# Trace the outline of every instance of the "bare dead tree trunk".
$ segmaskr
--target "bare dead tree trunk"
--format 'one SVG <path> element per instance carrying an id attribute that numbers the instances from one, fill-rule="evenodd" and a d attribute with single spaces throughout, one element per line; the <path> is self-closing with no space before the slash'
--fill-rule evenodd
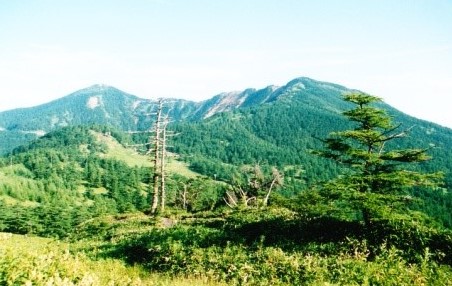
<path id="1" fill-rule="evenodd" d="M 223 198 L 225 202 L 230 208 L 234 208 L 237 207 L 238 203 L 237 205 L 237 197 L 236 199 L 235 195 L 231 195 L 228 190 L 227 192 L 226 190 L 226 194 L 227 198 Z"/>
<path id="2" fill-rule="evenodd" d="M 283 183 L 283 178 L 281 174 L 276 168 L 272 168 L 272 180 L 268 189 L 265 197 L 263 201 L 263 206 L 267 206 L 268 205 L 268 201 L 274 186 L 281 186 Z"/>
<path id="3" fill-rule="evenodd" d="M 248 202 L 251 200 L 252 200 L 252 198 L 248 198 L 247 192 L 246 192 L 241 188 L 239 188 L 240 199 L 241 201 L 242 206 L 246 207 L 248 206 Z"/>
<path id="4" fill-rule="evenodd" d="M 276 178 L 274 179 L 273 179 L 268 190 L 266 195 L 263 201 L 263 206 L 267 206 L 268 205 L 268 201 L 273 187 L 276 182 Z"/>
<path id="5" fill-rule="evenodd" d="M 183 209 L 186 210 L 187 208 L 187 185 L 185 184 L 184 183 L 182 196 L 183 202 Z"/>
<path id="6" fill-rule="evenodd" d="M 157 116 L 155 124 L 155 136 L 153 140 L 154 144 L 154 149 L 153 147 L 154 155 L 153 162 L 154 162 L 153 185 L 153 196 L 151 209 L 151 213 L 156 213 L 158 205 L 159 199 L 159 178 L 161 177 L 160 172 L 161 171 L 160 166 L 160 137 L 161 129 L 160 131 L 161 119 L 161 115 L 163 102 L 160 98 L 157 112 Z"/>
<path id="7" fill-rule="evenodd" d="M 165 167 L 166 147 L 166 138 L 167 140 L 166 128 L 168 123 L 167 121 L 163 123 L 162 134 L 161 158 L 160 173 L 161 179 L 160 177 L 161 189 L 161 210 L 163 211 L 165 208 L 166 191 L 165 190 Z"/>

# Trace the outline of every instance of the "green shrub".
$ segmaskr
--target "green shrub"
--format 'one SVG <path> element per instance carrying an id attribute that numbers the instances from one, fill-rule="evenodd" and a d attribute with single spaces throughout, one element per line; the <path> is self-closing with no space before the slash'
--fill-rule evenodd
<path id="1" fill-rule="evenodd" d="M 66 286 L 72 285 L 91 286 L 118 285 L 151 286 L 159 286 L 208 285 L 222 285 L 203 275 L 196 277 L 183 275 L 177 276 L 171 276 L 163 274 L 150 273 L 139 267 L 125 265 L 122 261 L 113 259 L 103 259 L 96 261 L 91 260 L 84 254 L 79 252 L 75 254 L 70 251 L 72 245 L 57 242 L 42 238 L 18 236 L 7 233 L 0 233 L 0 285 L 43 285 Z"/>
<path id="2" fill-rule="evenodd" d="M 393 285 L 443 285 L 452 278 L 452 269 L 448 266 L 436 264 L 431 253 L 424 253 L 417 264 L 407 260 L 404 253 L 395 247 L 384 244 L 380 246 L 375 256 L 370 257 L 371 252 L 366 241 L 351 239 L 340 242 L 330 242 L 326 243 L 312 242 L 302 247 L 289 248 L 265 243 L 266 237 L 262 236 L 252 243 L 242 240 L 227 241 L 227 238 L 235 238 L 221 230 L 198 225 L 192 226 L 180 226 L 164 229 L 151 229 L 148 233 L 126 237 L 118 244 L 110 246 L 110 253 L 106 254 L 124 258 L 131 264 L 139 264 L 151 271 L 157 271 L 171 275 L 205 276 L 214 281 L 222 281 L 230 285 Z"/>

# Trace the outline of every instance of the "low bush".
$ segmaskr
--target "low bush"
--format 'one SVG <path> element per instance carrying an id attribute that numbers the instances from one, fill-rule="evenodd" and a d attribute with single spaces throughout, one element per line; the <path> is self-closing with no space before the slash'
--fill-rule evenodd
<path id="1" fill-rule="evenodd" d="M 204 276 L 195 277 L 186 275 L 172 276 L 144 271 L 140 266 L 127 266 L 123 261 L 114 259 L 102 259 L 95 261 L 91 259 L 86 255 L 80 252 L 76 253 L 71 252 L 72 245 L 41 238 L 20 236 L 7 233 L 0 233 L 0 285 L 43 285 L 66 286 L 72 285 L 89 286 L 118 285 L 150 286 L 187 285 L 223 285 Z"/>
<path id="2" fill-rule="evenodd" d="M 433 259 L 434 255 L 425 249 L 422 256 L 415 262 L 409 261 L 403 251 L 397 249 L 396 246 L 382 243 L 375 252 L 375 245 L 370 246 L 366 240 L 345 237 L 337 241 L 303 241 L 297 245 L 292 239 L 284 241 L 279 245 L 270 238 L 259 234 L 264 233 L 270 235 L 272 230 L 279 237 L 277 227 L 268 229 L 256 228 L 252 236 L 258 239 L 251 239 L 239 236 L 246 233 L 245 229 L 250 230 L 262 220 L 274 221 L 276 226 L 285 227 L 292 225 L 294 221 L 281 219 L 286 215 L 266 214 L 246 214 L 240 219 L 238 213 L 229 215 L 221 228 L 212 228 L 198 224 L 192 225 L 179 225 L 168 228 L 153 228 L 144 234 L 133 234 L 114 243 L 107 243 L 103 255 L 124 258 L 131 264 L 139 264 L 149 270 L 176 276 L 183 275 L 206 277 L 214 281 L 222 281 L 230 285 L 402 285 L 443 285 L 452 279 L 452 269 L 446 265 L 441 265 Z"/>

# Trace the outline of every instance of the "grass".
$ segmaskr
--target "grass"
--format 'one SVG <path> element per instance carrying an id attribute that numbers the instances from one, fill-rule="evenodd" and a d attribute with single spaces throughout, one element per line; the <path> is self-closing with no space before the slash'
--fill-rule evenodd
<path id="1" fill-rule="evenodd" d="M 35 206 L 39 204 L 37 202 L 29 200 L 29 198 L 36 194 L 36 190 L 39 190 L 39 186 L 36 180 L 31 179 L 32 175 L 29 170 L 25 168 L 22 164 L 16 164 L 14 165 L 0 168 L 0 196 L 5 203 L 12 205 L 16 204 L 20 204 L 24 206 Z M 41 194 L 43 196 L 45 195 Z"/>
<path id="2" fill-rule="evenodd" d="M 194 178 L 200 176 L 199 174 L 190 170 L 185 162 L 182 162 L 170 157 L 168 161 L 167 167 L 166 167 L 169 173 L 172 173 L 181 175 L 187 178 Z"/>
<path id="3" fill-rule="evenodd" d="M 131 265 L 140 265 L 149 272 L 157 271 L 166 277 L 179 277 L 184 274 L 194 278 L 203 275 L 203 281 L 218 281 L 231 285 L 439 285 L 451 285 L 452 277 L 452 270 L 450 266 L 437 263 L 427 248 L 418 263 L 409 262 L 402 251 L 385 244 L 381 245 L 375 256 L 371 258 L 367 242 L 356 239 L 320 242 L 312 240 L 306 241 L 277 239 L 273 239 L 288 226 L 293 233 L 298 230 L 293 214 L 282 209 L 260 211 L 244 211 L 221 213 L 201 213 L 191 216 L 187 213 L 167 214 L 163 217 L 151 217 L 138 213 L 121 215 L 107 216 L 95 219 L 80 227 L 73 238 L 78 250 L 84 252 L 93 259 L 120 259 Z M 168 227 L 160 223 L 163 218 L 174 220 L 175 224 Z M 266 227 L 262 230 L 258 224 Z"/>
<path id="4" fill-rule="evenodd" d="M 107 147 L 107 152 L 105 155 L 105 157 L 114 159 L 119 160 L 124 162 L 131 167 L 137 166 L 140 167 L 151 167 L 152 163 L 149 158 L 149 156 L 143 155 L 138 153 L 134 150 L 130 148 L 126 148 L 122 145 L 114 138 L 110 136 L 106 136 L 100 133 L 94 133 L 94 135 L 98 141 L 106 145 Z M 199 176 L 199 174 L 194 172 L 189 169 L 186 163 L 179 161 L 174 158 L 174 154 L 169 153 L 166 167 L 169 173 L 176 173 L 189 178 L 193 178 Z"/>
<path id="5" fill-rule="evenodd" d="M 195 285 L 420 285 L 451 285 L 452 271 L 451 266 L 437 263 L 427 248 L 418 262 L 408 262 L 402 251 L 385 244 L 381 245 L 375 256 L 370 258 L 367 242 L 353 239 L 326 242 L 278 239 L 274 241 L 273 236 L 289 227 L 293 233 L 298 230 L 294 214 L 283 209 L 267 209 L 263 211 L 230 211 L 223 213 L 208 213 L 190 214 L 183 212 L 166 213 L 154 218 L 141 213 L 111 215 L 90 219 L 76 228 L 71 239 L 65 242 L 48 239 L 0 233 L 0 285 Z M 169 226 L 161 222 L 166 219 L 175 223 Z M 258 228 L 260 223 L 265 229 Z"/>
<path id="6" fill-rule="evenodd" d="M 162 286 L 169 285 L 181 286 L 186 285 L 226 285 L 212 281 L 205 277 L 170 276 L 158 273 L 151 273 L 138 266 L 131 266 L 118 259 L 108 259 L 92 260 L 85 254 L 81 252 L 73 252 L 73 244 L 36 237 L 30 237 L 5 233 L 0 233 L 0 285 L 117 285 L 158 285 Z"/>
<path id="7" fill-rule="evenodd" d="M 119 143 L 114 137 L 108 136 L 98 132 L 92 132 L 98 142 L 107 145 L 107 152 L 104 156 L 107 158 L 110 158 L 118 160 L 123 161 L 128 165 L 132 167 L 136 166 L 141 167 L 148 167 L 152 166 L 152 165 L 147 156 L 140 155 L 132 149 L 126 148 Z"/>

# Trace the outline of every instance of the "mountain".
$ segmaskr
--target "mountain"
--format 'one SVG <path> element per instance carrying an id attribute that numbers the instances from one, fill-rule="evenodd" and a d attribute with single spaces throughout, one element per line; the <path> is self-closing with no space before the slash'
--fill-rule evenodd
<path id="1" fill-rule="evenodd" d="M 45 133 L 64 126 L 87 124 L 92 123 L 120 127 L 125 130 L 131 129 L 134 130 L 139 124 L 140 115 L 147 113 L 157 102 L 137 97 L 119 90 L 113 87 L 102 85 L 95 85 L 90 87 L 80 90 L 62 98 L 36 107 L 11 110 L 0 113 L 0 124 L 3 130 L 10 131 L 34 132 L 38 134 Z M 190 111 L 190 106 L 194 105 L 193 103 L 180 100 L 170 102 L 169 108 L 177 110 L 176 119 L 183 118 L 187 110 Z"/>
<path id="2" fill-rule="evenodd" d="M 36 107 L 11 110 L 0 113 L 0 130 L 2 134 L 1 145 L 4 146 L 0 151 L 3 153 L 36 137 L 41 136 L 51 131 L 62 127 L 79 125 L 96 124 L 113 126 L 125 130 L 135 130 L 144 124 L 150 119 L 143 115 L 151 112 L 156 106 L 156 102 L 129 94 L 112 87 L 103 85 L 96 85 L 80 90 L 62 98 Z M 170 113 L 175 119 L 182 119 L 190 113 L 194 107 L 194 103 L 182 100 L 170 101 L 168 107 L 171 111 L 176 109 L 177 113 Z"/>
<path id="3" fill-rule="evenodd" d="M 204 101 L 196 102 L 177 99 L 165 99 L 164 114 L 168 114 L 173 121 L 169 127 L 181 135 L 173 139 L 173 151 L 186 156 L 196 165 L 195 158 L 235 165 L 259 162 L 282 166 L 289 165 L 320 166 L 319 159 L 308 154 L 307 150 L 319 147 L 319 140 L 330 132 L 347 128 L 347 123 L 340 113 L 350 107 L 343 101 L 341 95 L 351 90 L 343 86 L 302 77 L 293 80 L 281 87 L 271 86 L 261 89 L 247 89 L 241 92 L 232 92 L 222 93 Z M 80 90 L 60 99 L 36 107 L 0 112 L 0 144 L 2 153 L 10 151 L 14 148 L 48 132 L 67 126 L 94 124 L 111 126 L 124 131 L 147 130 L 151 127 L 152 114 L 157 108 L 158 101 L 140 98 L 106 85 L 96 85 Z M 432 152 L 436 159 L 434 164 L 426 167 L 433 170 L 437 162 L 441 161 L 442 170 L 449 174 L 452 169 L 451 155 L 452 130 L 435 124 L 408 116 L 386 104 L 382 104 L 381 108 L 385 109 L 403 129 L 411 128 L 410 141 L 403 141 L 399 144 L 422 146 L 436 145 Z M 314 167 L 312 171 L 321 173 L 317 177 L 328 177 L 335 172 L 333 166 Z M 197 164 L 205 169 L 205 164 Z"/>
<path id="4" fill-rule="evenodd" d="M 213 125 L 218 124 L 209 123 L 216 114 L 233 111 L 251 112 L 261 121 L 260 126 L 246 127 L 252 133 L 268 129 L 291 137 L 300 136 L 293 130 L 299 130 L 308 135 L 323 135 L 327 132 L 344 127 L 341 114 L 348 106 L 341 98 L 342 93 L 352 90 L 343 86 L 302 77 L 293 80 L 281 87 L 271 86 L 261 89 L 249 89 L 239 92 L 227 92 L 219 94 L 205 101 L 197 102 L 178 99 L 165 99 L 164 112 L 177 124 L 196 122 Z M 154 100 L 144 99 L 105 85 L 94 85 L 54 101 L 34 107 L 0 112 L 0 155 L 5 153 L 20 145 L 61 127 L 94 124 L 111 126 L 125 131 L 148 130 L 152 122 L 151 114 L 156 110 L 158 102 Z M 395 117 L 395 122 L 400 122 L 405 126 L 417 126 L 414 130 L 426 139 L 435 141 L 435 136 L 447 136 L 442 141 L 450 136 L 450 129 L 406 115 L 384 103 L 382 107 Z M 260 138 L 268 136 L 264 134 L 256 134 Z M 248 122 L 251 115 L 245 115 Z M 286 128 L 277 130 L 279 125 Z M 278 122 L 279 118 L 286 122 Z M 221 131 L 222 127 L 216 126 Z M 266 125 L 277 125 L 272 127 Z"/>
<path id="5" fill-rule="evenodd" d="M 149 128 L 150 122 L 149 114 L 157 109 L 157 100 L 143 99 L 106 85 L 95 85 L 90 87 L 80 90 L 62 98 L 36 107 L 15 109 L 8 111 L 0 112 L 0 131 L 2 135 L 0 139 L 0 155 L 7 152 L 31 139 L 41 136 L 52 130 L 67 126 L 93 124 L 108 125 L 124 130 L 145 130 Z M 300 78 L 292 81 L 283 87 L 269 86 L 261 90 L 250 89 L 240 92 L 232 92 L 222 93 L 204 101 L 195 102 L 178 99 L 166 99 L 164 109 L 173 121 L 198 121 L 212 116 L 221 112 L 231 111 L 240 108 L 247 108 L 297 96 L 302 97 L 306 104 L 320 106 L 340 106 L 341 102 L 337 96 L 348 89 L 341 86 L 312 80 L 308 78 Z M 323 95 L 333 95 L 328 97 L 322 98 Z"/>
<path id="6" fill-rule="evenodd" d="M 66 126 L 93 123 L 118 127 L 125 130 L 138 128 L 145 121 L 144 116 L 157 107 L 157 101 L 137 97 L 110 86 L 102 85 L 94 85 L 51 102 L 31 108 L 23 108 L 0 112 L 0 131 L 18 131 L 40 135 L 55 129 Z M 225 92 L 201 102 L 195 102 L 178 99 L 165 99 L 165 108 L 173 120 L 198 120 L 206 118 L 220 112 L 230 111 L 239 108 L 244 108 L 271 102 L 282 98 L 286 98 L 298 94 L 305 97 L 308 103 L 317 105 L 321 99 L 310 95 L 322 95 L 317 92 L 321 91 L 326 94 L 333 92 L 340 93 L 348 90 L 344 87 L 315 81 L 307 78 L 299 78 L 282 87 L 270 86 L 260 90 L 252 89 L 247 89 L 241 92 Z M 328 103 L 333 105 L 339 102 L 335 101 Z"/>
<path id="7" fill-rule="evenodd" d="M 174 152 L 186 157 L 199 172 L 211 175 L 225 173 L 220 170 L 226 168 L 224 164 L 237 165 L 261 163 L 282 167 L 287 166 L 304 166 L 304 179 L 308 185 L 337 174 L 337 168 L 329 162 L 324 161 L 310 154 L 309 150 L 318 149 L 322 144 L 318 138 L 324 138 L 330 132 L 347 129 L 351 127 L 341 113 L 351 107 L 342 100 L 341 94 L 351 90 L 339 85 L 315 81 L 307 78 L 298 78 L 279 88 L 270 88 L 254 92 L 254 96 L 246 98 L 240 108 L 236 108 L 228 112 L 219 113 L 198 122 L 181 121 L 174 124 L 171 128 L 180 135 L 172 139 Z M 448 185 L 452 187 L 452 130 L 427 121 L 420 120 L 405 114 L 384 103 L 378 106 L 386 110 L 393 119 L 395 124 L 400 124 L 400 131 L 409 129 L 409 137 L 391 144 L 399 144 L 391 147 L 407 148 L 412 147 L 427 148 L 435 145 L 429 152 L 434 159 L 423 164 L 422 167 L 430 171 L 440 170 L 446 173 Z M 256 104 L 243 104 L 256 98 Z M 235 94 L 236 99 L 241 97 Z"/>
<path id="8" fill-rule="evenodd" d="M 169 126 L 181 135 L 174 138 L 174 152 L 187 155 L 195 166 L 194 158 L 215 160 L 234 165 L 252 162 L 266 162 L 276 165 L 301 164 L 307 166 L 319 166 L 318 158 L 309 155 L 306 151 L 320 146 L 316 137 L 323 137 L 330 132 L 347 128 L 347 123 L 340 113 L 350 107 L 343 101 L 341 95 L 352 90 L 343 86 L 302 77 L 295 79 L 280 87 L 271 86 L 261 89 L 247 89 L 241 92 L 224 92 L 204 101 L 196 102 L 177 99 L 165 99 L 164 113 L 169 115 L 174 122 Z M 0 112 L 0 154 L 8 152 L 14 148 L 51 131 L 66 126 L 94 124 L 111 126 L 124 131 L 145 130 L 150 129 L 152 117 L 148 115 L 156 111 L 158 102 L 154 100 L 144 99 L 105 85 L 96 85 L 80 90 L 60 99 L 36 107 Z M 452 170 L 451 154 L 452 130 L 435 124 L 411 117 L 383 103 L 380 108 L 386 109 L 403 128 L 412 128 L 410 142 L 403 140 L 402 144 L 410 143 L 416 146 L 428 146 L 433 143 L 437 148 L 431 151 L 447 174 Z M 328 173 L 335 174 L 334 167 L 328 165 L 314 170 L 321 173 L 318 177 L 329 177 Z M 327 168 L 330 172 L 318 171 Z"/>
<path id="9" fill-rule="evenodd" d="M 322 144 L 318 138 L 324 138 L 330 132 L 351 128 L 350 124 L 341 113 L 351 107 L 340 97 L 343 93 L 351 90 L 339 85 L 317 81 L 307 78 L 297 78 L 281 87 L 270 86 L 260 90 L 250 89 L 240 92 L 222 93 L 208 100 L 196 103 L 182 100 L 166 100 L 164 112 L 168 114 L 175 120 L 167 127 L 179 136 L 172 137 L 168 149 L 195 172 L 218 181 L 230 183 L 240 176 L 242 166 L 258 164 L 268 171 L 273 165 L 284 173 L 285 186 L 279 193 L 288 198 L 332 178 L 341 173 L 340 167 L 331 162 L 313 155 L 310 151 L 321 148 Z M 53 190 L 59 187 L 77 189 L 77 182 L 88 181 L 91 187 L 102 186 L 111 193 L 110 199 L 126 198 L 137 201 L 138 208 L 142 203 L 139 196 L 117 193 L 118 182 L 104 175 L 113 170 L 123 169 L 125 187 L 129 175 L 139 179 L 139 171 L 125 171 L 124 166 L 86 157 L 89 153 L 78 154 L 90 146 L 100 152 L 104 150 L 103 144 L 95 144 L 85 130 L 81 133 L 72 127 L 97 124 L 95 133 L 109 125 L 118 130 L 113 132 L 123 146 L 149 142 L 147 133 L 120 134 L 125 131 L 150 129 L 152 119 L 148 114 L 154 112 L 158 102 L 139 98 L 111 87 L 96 85 L 47 104 L 32 108 L 8 111 L 0 114 L 0 124 L 3 128 L 0 134 L 0 143 L 5 153 L 20 145 L 5 162 L 21 162 L 25 167 L 16 167 L 12 169 L 13 174 L 25 174 L 25 179 L 7 176 L 11 186 L 4 187 L 6 195 L 20 182 L 22 191 L 31 185 L 38 189 Z M 418 207 L 451 228 L 452 188 L 452 130 L 433 123 L 413 118 L 383 103 L 379 107 L 386 110 L 400 126 L 400 130 L 410 130 L 409 137 L 392 143 L 392 148 L 430 148 L 429 153 L 434 159 L 413 167 L 428 172 L 441 171 L 445 173 L 445 184 L 443 192 L 434 192 L 414 190 L 412 194 L 428 203 Z M 30 172 L 34 174 L 31 178 L 40 179 L 53 178 L 48 186 L 28 181 Z M 52 174 L 49 167 L 56 160 L 63 160 Z M 124 209 L 132 208 L 127 204 L 120 203 L 115 208 Z M 133 152 L 122 156 L 122 160 L 126 162 Z M 146 176 L 140 175 L 142 184 L 147 182 Z M 208 195 L 207 201 L 211 202 L 210 196 L 217 197 L 218 193 Z M 78 138 L 88 138 L 86 142 L 79 142 Z M 27 143 L 41 135 L 40 140 Z M 59 152 L 69 152 L 66 156 Z M 90 194 L 86 199 L 94 198 Z M 81 199 L 76 196 L 75 202 Z M 182 175 L 177 169 L 176 174 Z M 77 170 L 84 169 L 83 173 Z"/>

